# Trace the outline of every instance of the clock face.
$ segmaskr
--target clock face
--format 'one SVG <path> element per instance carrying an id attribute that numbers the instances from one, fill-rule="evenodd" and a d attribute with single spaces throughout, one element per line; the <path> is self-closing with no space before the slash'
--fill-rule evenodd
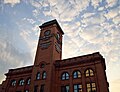
<path id="1" fill-rule="evenodd" d="M 50 34 L 51 31 L 50 30 L 46 30 L 44 33 L 45 36 L 51 35 Z"/>

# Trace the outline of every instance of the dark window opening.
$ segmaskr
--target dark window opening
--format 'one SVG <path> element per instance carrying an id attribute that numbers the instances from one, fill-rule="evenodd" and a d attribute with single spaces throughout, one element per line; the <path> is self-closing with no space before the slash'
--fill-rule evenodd
<path id="1" fill-rule="evenodd" d="M 38 85 L 34 86 L 34 92 L 37 92 L 38 88 Z"/>
<path id="2" fill-rule="evenodd" d="M 40 92 L 44 92 L 44 85 L 41 85 Z"/>
<path id="3" fill-rule="evenodd" d="M 65 85 L 67 86 L 61 86 L 61 92 L 70 92 L 69 89 L 69 85 Z"/>

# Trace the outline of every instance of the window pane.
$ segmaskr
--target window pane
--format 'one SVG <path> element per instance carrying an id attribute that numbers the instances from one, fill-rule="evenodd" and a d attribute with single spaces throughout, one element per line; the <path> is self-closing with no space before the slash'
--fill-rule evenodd
<path id="1" fill-rule="evenodd" d="M 36 79 L 40 79 L 40 73 L 38 72 L 36 76 Z"/>
<path id="2" fill-rule="evenodd" d="M 16 81 L 14 80 L 12 80 L 11 85 L 14 86 L 16 85 Z"/>
<path id="3" fill-rule="evenodd" d="M 78 70 L 77 74 L 78 72 L 78 78 L 82 77 L 81 76 L 81 74 Z"/>
<path id="4" fill-rule="evenodd" d="M 77 89 L 77 85 L 74 85 L 74 89 Z"/>
<path id="5" fill-rule="evenodd" d="M 95 87 L 95 83 L 92 83 L 92 87 Z"/>
<path id="6" fill-rule="evenodd" d="M 87 84 L 87 88 L 90 87 L 90 84 Z"/>
<path id="7" fill-rule="evenodd" d="M 86 70 L 86 77 L 89 76 L 89 70 Z"/>
<path id="8" fill-rule="evenodd" d="M 23 91 L 26 92 L 30 92 L 27 90 Z"/>
<path id="9" fill-rule="evenodd" d="M 74 71 L 73 78 L 77 78 L 77 72 L 75 72 Z"/>
<path id="10" fill-rule="evenodd" d="M 96 88 L 92 88 L 92 90 L 96 90 Z"/>
<path id="11" fill-rule="evenodd" d="M 95 75 L 93 74 L 93 70 L 90 69 L 90 76 L 91 76 Z"/>
<path id="12" fill-rule="evenodd" d="M 62 74 L 61 78 L 62 80 L 66 80 L 69 79 L 69 74 L 66 72 Z"/>
<path id="13" fill-rule="evenodd" d="M 95 83 L 90 83 L 92 84 L 88 83 L 87 86 L 87 92 L 96 92 L 96 87 Z"/>
<path id="14" fill-rule="evenodd" d="M 74 92 L 82 92 L 82 85 L 78 84 L 75 84 L 74 87 Z"/>
<path id="15" fill-rule="evenodd" d="M 66 79 L 69 79 L 69 75 L 70 74 L 66 73 Z"/>
<path id="16" fill-rule="evenodd" d="M 66 86 L 66 92 L 69 92 L 69 86 Z"/>
<path id="17" fill-rule="evenodd" d="M 19 85 L 24 85 L 24 80 L 20 80 L 19 83 Z"/>
<path id="18" fill-rule="evenodd" d="M 62 76 L 62 80 L 65 80 L 65 72 Z"/>
<path id="19" fill-rule="evenodd" d="M 28 86 L 29 85 L 31 80 L 30 77 L 27 81 Z"/>
<path id="20" fill-rule="evenodd" d="M 74 90 L 74 92 L 79 92 L 76 90 Z"/>
<path id="21" fill-rule="evenodd" d="M 89 88 L 87 88 L 87 92 L 91 92 L 91 89 Z"/>
<path id="22" fill-rule="evenodd" d="M 46 79 L 46 74 L 47 76 L 46 72 L 43 72 L 42 78 L 45 79 Z"/>

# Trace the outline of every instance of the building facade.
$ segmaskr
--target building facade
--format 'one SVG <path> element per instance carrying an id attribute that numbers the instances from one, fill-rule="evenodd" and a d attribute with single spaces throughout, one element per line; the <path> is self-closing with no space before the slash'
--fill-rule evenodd
<path id="1" fill-rule="evenodd" d="M 4 75 L 6 75 L 6 79 L 0 86 L 0 92 L 109 92 L 107 79 L 106 74 L 106 69 L 105 60 L 99 52 L 96 52 L 91 54 L 65 59 L 61 60 L 62 52 L 62 37 L 64 33 L 56 20 L 52 20 L 41 25 L 40 28 L 41 30 L 39 39 L 35 58 L 34 65 L 15 69 L 9 69 L 9 72 Z"/>

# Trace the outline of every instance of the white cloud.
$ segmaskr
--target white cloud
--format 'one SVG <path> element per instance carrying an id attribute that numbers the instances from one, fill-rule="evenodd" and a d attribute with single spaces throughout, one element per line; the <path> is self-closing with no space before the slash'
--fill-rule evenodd
<path id="1" fill-rule="evenodd" d="M 86 14 L 83 15 L 81 16 L 85 18 L 90 17 L 96 13 L 84 13 Z"/>
<path id="2" fill-rule="evenodd" d="M 114 81 L 110 81 L 110 87 L 109 87 L 112 92 L 113 89 L 114 92 L 118 92 L 120 85 L 120 79 Z"/>
<path id="3" fill-rule="evenodd" d="M 31 5 L 35 7 L 35 8 L 39 8 L 42 7 L 42 3 L 39 1 L 30 0 Z"/>
<path id="4" fill-rule="evenodd" d="M 103 11 L 104 9 L 104 7 L 100 7 L 99 6 L 98 11 Z"/>
<path id="5" fill-rule="evenodd" d="M 81 37 L 89 42 L 93 41 L 91 40 L 93 39 L 98 36 L 98 35 L 102 33 L 103 29 L 99 26 L 95 25 L 91 26 L 88 27 L 83 29 L 84 30 L 79 33 L 80 37 Z"/>
<path id="6" fill-rule="evenodd" d="M 4 0 L 4 3 L 7 4 L 11 4 L 13 6 L 16 4 L 20 3 L 20 0 Z"/>
<path id="7" fill-rule="evenodd" d="M 109 19 L 116 17 L 119 13 L 119 9 L 114 9 L 109 11 L 107 11 L 109 12 L 105 14 L 105 16 L 108 20 Z"/>
<path id="8" fill-rule="evenodd" d="M 33 24 L 37 21 L 32 20 L 34 19 L 28 18 L 23 18 L 23 21 L 28 21 L 29 23 Z"/>
<path id="9" fill-rule="evenodd" d="M 107 7 L 113 7 L 117 2 L 118 1 L 118 3 L 120 3 L 119 0 L 110 0 L 106 0 L 107 2 Z"/>
<path id="10" fill-rule="evenodd" d="M 92 4 L 94 7 L 95 8 L 99 6 L 99 3 L 103 0 L 91 0 Z"/>
<path id="11" fill-rule="evenodd" d="M 82 16 L 86 17 L 87 16 L 85 15 L 90 16 L 92 17 L 83 18 L 81 21 L 83 25 L 87 25 L 85 27 L 89 25 L 101 24 L 102 23 L 105 21 L 105 17 L 101 14 L 96 15 L 92 16 L 91 15 L 93 14 L 85 14 Z"/>
<path id="12" fill-rule="evenodd" d="M 113 21 L 116 25 L 117 23 L 119 27 L 120 25 L 120 15 L 117 16 L 113 18 Z"/>
<path id="13" fill-rule="evenodd" d="M 63 1 L 59 0 L 55 0 L 53 1 L 51 0 L 47 2 L 51 3 L 50 4 L 50 10 L 48 11 L 44 11 L 42 12 L 46 15 L 44 16 L 51 16 L 58 19 L 62 21 L 71 21 L 72 20 L 79 15 L 80 11 L 85 10 L 83 9 L 87 9 L 86 8 L 89 4 L 90 3 L 86 0 L 85 1 L 79 0 L 77 0 L 73 2 L 70 0 L 66 2 L 66 0 L 61 0 Z"/>
<path id="14" fill-rule="evenodd" d="M 1 78 L 4 79 L 4 74 L 8 72 L 8 69 L 22 66 L 27 65 L 29 65 L 32 61 L 31 62 L 31 57 L 30 53 L 26 53 L 22 52 L 22 53 L 15 47 L 14 47 L 13 43 L 9 43 L 12 41 L 8 41 L 10 40 L 4 36 L 3 39 L 0 40 L 0 49 L 1 47 L 0 51 L 1 55 L 0 53 L 0 74 L 1 72 L 0 76 L 0 80 Z M 0 82 L 1 84 L 1 80 Z"/>

